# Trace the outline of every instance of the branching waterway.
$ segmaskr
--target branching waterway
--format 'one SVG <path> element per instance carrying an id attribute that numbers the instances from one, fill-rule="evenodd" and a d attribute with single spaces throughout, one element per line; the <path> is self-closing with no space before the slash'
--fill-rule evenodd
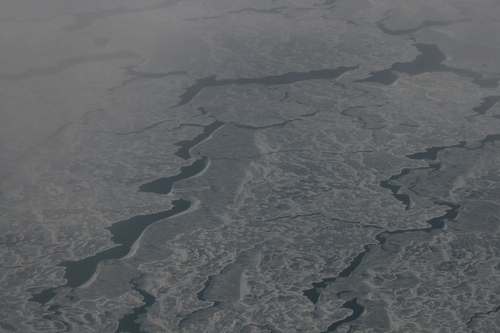
<path id="1" fill-rule="evenodd" d="M 56 296 L 59 289 L 64 288 L 77 288 L 94 279 L 98 271 L 99 264 L 103 261 L 111 259 L 121 259 L 130 254 L 132 248 L 144 232 L 151 224 L 174 216 L 186 211 L 191 207 L 192 202 L 182 199 L 171 201 L 173 207 L 169 210 L 145 215 L 139 215 L 117 222 L 106 228 L 113 235 L 110 239 L 113 243 L 118 245 L 77 261 L 63 261 L 57 265 L 65 268 L 64 279 L 66 279 L 66 284 L 56 287 L 47 289 L 32 295 L 31 301 L 37 302 L 42 305 L 50 301 Z M 139 191 L 166 195 L 171 192 L 175 183 L 194 176 L 204 171 L 207 166 L 208 157 L 203 157 L 194 161 L 191 165 L 180 168 L 180 173 L 176 175 L 157 179 L 139 186 Z M 141 289 L 139 283 L 140 278 L 131 280 L 133 287 L 143 298 L 144 305 L 133 309 L 132 313 L 125 315 L 119 322 L 116 332 L 128 332 L 137 333 L 142 332 L 140 324 L 135 323 L 139 315 L 146 313 L 148 308 L 155 302 L 155 297 Z M 225 123 L 217 120 L 203 128 L 203 132 L 190 140 L 180 141 L 174 144 L 182 147 L 174 154 L 184 159 L 191 159 L 190 149 L 209 137 L 215 131 Z M 49 308 L 55 315 L 47 315 L 46 319 L 55 320 L 59 312 L 59 306 L 54 305 Z M 60 321 L 66 326 L 65 321 Z"/>
<path id="2" fill-rule="evenodd" d="M 344 303 L 340 308 L 344 308 L 352 310 L 352 314 L 342 319 L 331 324 L 324 333 L 333 332 L 339 327 L 343 324 L 349 322 L 353 321 L 359 318 L 366 308 L 359 304 L 357 298 L 353 298 L 353 299 Z"/>
<path id="3" fill-rule="evenodd" d="M 66 283 L 60 286 L 46 289 L 38 293 L 33 293 L 30 301 L 38 302 L 43 305 L 50 301 L 56 296 L 59 289 L 64 288 L 76 288 L 92 281 L 97 273 L 99 264 L 104 260 L 125 258 L 147 227 L 156 222 L 180 214 L 190 208 L 191 202 L 181 199 L 172 201 L 173 207 L 169 210 L 151 214 L 134 216 L 129 219 L 117 222 L 106 228 L 112 233 L 111 241 L 118 245 L 77 261 L 63 261 L 57 265 L 65 268 L 64 278 Z M 214 77 L 197 80 L 196 84 L 186 89 L 185 93 L 181 95 L 181 100 L 178 105 L 188 104 L 203 88 L 235 84 L 239 85 L 260 84 L 268 86 L 273 85 L 288 84 L 308 80 L 337 78 L 349 70 L 357 69 L 358 65 L 353 67 L 340 67 L 336 69 L 315 70 L 303 73 L 297 72 L 292 72 L 281 75 L 253 79 L 243 78 L 232 80 L 218 80 Z M 177 175 L 156 179 L 139 186 L 139 192 L 145 192 L 166 195 L 171 192 L 175 183 L 194 176 L 204 171 L 207 166 L 208 157 L 203 157 L 194 161 L 191 165 L 182 167 Z M 221 127 L 226 123 L 216 120 L 212 123 L 203 127 L 203 131 L 192 139 L 180 141 L 173 144 L 180 147 L 174 155 L 186 160 L 191 158 L 190 150 L 211 136 L 213 132 Z M 145 308 L 135 308 L 133 313 L 127 315 L 120 320 L 118 333 L 125 325 L 130 332 L 140 332 L 140 325 L 133 324 L 139 310 L 142 314 Z M 146 294 L 142 296 L 149 307 L 151 299 Z M 168 76 L 173 73 L 167 73 L 151 76 L 156 77 Z M 133 283 L 136 290 L 139 286 Z"/>
<path id="4" fill-rule="evenodd" d="M 133 279 L 129 282 L 133 285 L 133 289 L 139 293 L 143 299 L 143 303 L 141 306 L 134 308 L 132 313 L 128 313 L 121 318 L 118 323 L 118 327 L 115 331 L 115 333 L 125 332 L 138 333 L 142 333 L 141 327 L 142 325 L 136 322 L 140 315 L 146 314 L 148 310 L 155 302 L 156 298 L 152 295 L 140 288 L 140 280 L 142 276 L 136 279 Z"/>
<path id="5" fill-rule="evenodd" d="M 190 201 L 181 199 L 172 201 L 173 209 L 152 214 L 135 216 L 127 220 L 120 221 L 107 228 L 112 234 L 111 241 L 119 245 L 115 247 L 99 252 L 92 256 L 76 261 L 63 261 L 57 265 L 65 268 L 65 273 L 63 277 L 67 280 L 66 284 L 61 286 L 44 290 L 38 294 L 34 294 L 30 300 L 45 304 L 56 296 L 58 289 L 63 287 L 76 288 L 86 283 L 94 277 L 100 262 L 110 259 L 120 259 L 128 255 L 132 247 L 142 234 L 146 228 L 155 222 L 168 218 L 183 212 L 189 209 L 191 205 Z"/>
<path id="6" fill-rule="evenodd" d="M 233 2 L 213 1 L 152 0 L 148 1 L 65 1 L 12 1 L 2 7 L 0 44 L 5 51 L 0 60 L 1 105 L 0 119 L 1 221 L 0 251 L 2 278 L 0 332 L 108 332 L 121 333 L 186 332 L 314 332 L 495 332 L 500 312 L 498 239 L 500 234 L 500 66 L 498 1 L 403 1 L 346 0 Z"/>
<path id="7" fill-rule="evenodd" d="M 115 246 L 79 260 L 65 260 L 56 265 L 64 268 L 65 284 L 34 293 L 30 300 L 43 305 L 54 299 L 62 288 L 74 289 L 93 282 L 99 271 L 100 262 L 112 259 L 121 259 L 133 254 L 133 249 L 146 229 L 154 223 L 177 215 L 190 209 L 193 203 L 183 198 L 171 201 L 172 209 L 145 215 L 137 215 L 125 220 L 121 220 L 105 228 L 111 233 L 110 240 Z M 436 44 L 413 43 L 412 45 L 420 52 L 412 62 L 394 62 L 390 67 L 379 71 L 371 71 L 369 77 L 353 81 L 359 83 L 376 83 L 386 85 L 393 84 L 399 78 L 397 73 L 404 73 L 412 76 L 433 72 L 448 72 L 472 79 L 472 82 L 480 87 L 489 87 L 499 80 L 486 79 L 480 74 L 469 70 L 452 67 L 442 63 L 448 58 Z M 312 288 L 303 291 L 303 295 L 316 306 L 320 301 L 324 290 L 341 279 L 349 279 L 369 257 L 376 247 L 383 247 L 391 235 L 419 232 L 431 233 L 435 230 L 444 229 L 447 222 L 456 219 L 461 208 L 460 204 L 435 200 L 434 205 L 447 207 L 444 214 L 426 220 L 429 227 L 393 230 L 383 230 L 374 236 L 376 243 L 365 244 L 362 251 L 356 254 L 337 275 L 324 278 L 320 281 L 312 283 Z M 180 95 L 178 104 L 174 107 L 188 104 L 205 88 L 233 85 L 247 85 L 256 84 L 266 86 L 284 85 L 308 80 L 329 79 L 339 78 L 343 74 L 360 66 L 342 67 L 333 69 L 312 70 L 305 72 L 293 72 L 256 78 L 219 79 L 215 76 L 198 79 Z M 402 186 L 394 183 L 417 171 L 427 169 L 433 172 L 438 172 L 443 168 L 442 163 L 436 161 L 440 152 L 449 149 L 471 149 L 464 140 L 457 144 L 448 146 L 436 146 L 405 156 L 409 159 L 428 162 L 426 167 L 404 168 L 399 173 L 379 182 L 380 187 L 392 192 L 393 197 L 404 205 L 406 210 L 412 209 L 412 201 L 409 194 L 401 193 Z M 180 167 L 177 174 L 155 179 L 139 186 L 137 191 L 164 195 L 170 194 L 177 182 L 199 175 L 209 167 L 209 158 L 205 156 L 197 156 L 190 164 Z M 115 333 L 125 332 L 142 333 L 141 324 L 137 323 L 139 316 L 146 314 L 149 308 L 154 305 L 156 298 L 141 287 L 142 276 L 130 280 L 131 288 L 141 296 L 143 304 L 134 308 L 120 319 Z M 172 144 L 180 148 L 173 154 L 183 160 L 192 159 L 191 149 L 212 136 L 215 131 L 224 126 L 225 122 L 216 119 L 208 125 L 192 125 L 204 128 L 199 134 L 190 139 L 178 141 Z M 4 79 L 15 80 L 27 77 L 56 73 L 70 66 L 88 61 L 102 61 L 131 55 L 119 53 L 102 56 L 72 58 L 59 62 L 56 67 L 35 71 L 27 71 L 20 76 L 4 77 Z M 367 308 L 357 296 L 343 303 L 340 307 L 351 310 L 351 314 L 330 324 L 323 333 L 333 332 L 342 325 L 357 320 Z M 132 77 L 122 82 L 122 87 L 138 79 L 163 78 L 172 75 L 187 74 L 181 70 L 162 73 L 144 73 L 134 71 L 135 66 L 128 66 L 126 74 Z M 385 34 L 396 35 L 413 33 L 428 25 L 447 26 L 453 21 L 434 22 L 427 21 L 412 29 L 393 31 L 386 29 L 381 20 L 377 25 Z M 483 98 L 483 102 L 473 109 L 477 116 L 483 115 L 500 101 L 500 96 L 491 95 Z M 71 324 L 61 318 L 60 305 L 54 304 L 47 309 L 53 314 L 44 315 L 44 319 L 56 322 L 65 327 L 67 331 L 71 330 Z M 289 119 L 277 124 L 257 126 L 242 124 L 235 124 L 235 128 L 258 130 L 283 127 L 289 123 L 300 119 Z M 222 306 L 223 302 L 216 301 L 210 306 L 190 313 L 177 323 L 180 330 L 188 323 L 189 319 L 203 311 Z M 210 275 L 196 296 L 199 301 L 207 301 L 205 294 L 212 284 L 214 276 Z M 138 134 L 162 124 L 168 120 L 163 120 L 138 131 L 114 134 L 121 135 Z M 482 148 L 485 143 L 500 139 L 500 135 L 487 135 L 480 143 Z M 468 325 L 481 314 L 487 314 L 499 311 L 497 309 L 487 312 L 477 313 L 469 319 Z M 363 123 L 361 117 L 348 113 L 352 106 L 341 113 L 346 116 L 356 117 Z M 208 114 L 204 107 L 199 107 L 202 115 Z M 303 116 L 315 116 L 317 111 Z M 383 107 L 385 103 L 372 106 Z M 294 218 L 290 216 L 285 216 L 280 218 Z M 184 123 L 179 126 L 191 125 Z"/>
<path id="8" fill-rule="evenodd" d="M 308 72 L 291 72 L 280 75 L 276 75 L 257 78 L 220 79 L 219 81 L 216 76 L 214 76 L 198 79 L 195 84 L 185 89 L 185 92 L 180 96 L 180 100 L 177 106 L 184 105 L 188 103 L 205 88 L 232 85 L 243 85 L 258 84 L 268 86 L 290 84 L 303 81 L 322 79 L 336 79 L 348 71 L 358 69 L 360 66 L 355 66 L 347 67 L 341 66 L 335 69 L 312 70 Z"/>
<path id="9" fill-rule="evenodd" d="M 399 77 L 394 72 L 398 72 L 407 74 L 411 76 L 419 75 L 424 73 L 439 72 L 450 72 L 462 76 L 471 78 L 473 83 L 481 87 L 488 88 L 494 86 L 498 86 L 498 80 L 493 80 L 484 78 L 483 75 L 470 70 L 463 69 L 452 67 L 442 63 L 447 59 L 445 54 L 439 49 L 438 45 L 434 44 L 414 43 L 413 45 L 420 53 L 412 62 L 397 62 L 392 64 L 390 68 L 370 72 L 371 77 L 354 81 L 357 82 L 372 82 L 387 85 L 393 84 Z"/>
<path id="10" fill-rule="evenodd" d="M 383 246 L 387 241 L 387 236 L 392 235 L 415 232 L 425 232 L 430 233 L 434 230 L 444 228 L 447 221 L 453 220 L 457 218 L 461 206 L 457 204 L 436 201 L 435 204 L 450 207 L 443 215 L 432 218 L 426 221 L 429 227 L 425 228 L 392 230 L 394 231 L 385 230 L 379 233 L 374 237 L 377 243 L 364 245 L 364 250 L 360 252 L 350 261 L 349 265 L 340 271 L 337 276 L 325 278 L 321 281 L 312 283 L 313 288 L 303 291 L 303 295 L 307 297 L 313 304 L 317 304 L 320 299 L 322 291 L 330 284 L 335 283 L 338 279 L 350 277 L 366 258 L 372 250 L 374 246 Z M 398 194 L 401 186 L 390 184 L 391 181 L 399 179 L 410 174 L 414 170 L 418 170 L 426 168 L 405 168 L 399 174 L 391 176 L 388 180 L 380 181 L 380 187 L 391 190 L 394 197 L 405 205 L 406 210 L 410 209 L 411 201 L 409 196 L 405 194 Z M 348 322 L 356 320 L 365 309 L 355 298 L 343 304 L 341 308 L 347 308 L 353 310 L 352 314 L 339 321 L 332 323 L 328 328 L 326 332 L 333 332 L 341 325 Z M 410 159 L 418 159 L 426 161 L 432 161 L 436 160 L 440 151 L 451 148 L 465 148 L 466 142 L 462 142 L 456 145 L 427 148 L 425 152 L 420 152 L 405 156 Z M 428 169 L 440 170 L 440 163 L 433 164 L 428 162 Z"/>
<path id="11" fill-rule="evenodd" d="M 374 246 L 383 246 L 387 241 L 387 236 L 407 233 L 420 232 L 425 232 L 430 234 L 435 230 L 439 230 L 445 228 L 447 221 L 455 220 L 458 216 L 461 208 L 460 204 L 441 201 L 434 201 L 435 205 L 448 207 L 444 214 L 427 220 L 426 223 L 430 226 L 425 228 L 402 229 L 396 230 L 383 230 L 374 237 L 377 243 L 364 245 L 364 250 L 356 255 L 350 262 L 349 265 L 340 271 L 337 276 L 325 278 L 318 282 L 311 283 L 313 288 L 302 291 L 303 295 L 307 297 L 313 304 L 317 304 L 320 299 L 322 291 L 327 288 L 329 284 L 335 283 L 338 279 L 350 277 L 363 262 L 364 260 L 368 260 L 370 252 L 372 251 Z M 485 138 L 479 141 L 480 146 L 475 148 L 467 148 L 467 142 L 463 141 L 456 145 L 433 147 L 426 149 L 425 152 L 419 152 L 405 156 L 408 158 L 426 161 L 429 167 L 407 168 L 403 169 L 399 174 L 391 176 L 388 180 L 381 181 L 379 186 L 392 191 L 394 197 L 405 205 L 407 210 L 409 209 L 411 202 L 409 195 L 399 194 L 400 186 L 391 184 L 390 182 L 409 175 L 415 170 L 430 169 L 438 172 L 441 168 L 441 163 L 430 163 L 437 160 L 439 152 L 449 149 L 463 149 L 470 150 L 481 149 L 485 143 L 492 142 L 500 139 L 500 135 L 487 135 Z M 332 332 L 344 323 L 356 320 L 365 309 L 355 298 L 343 304 L 341 308 L 347 308 L 353 310 L 352 314 L 339 321 L 332 323 L 325 332 Z M 497 307 L 495 310 L 483 313 L 478 313 L 471 318 L 467 324 L 471 324 L 472 320 L 482 314 L 488 314 L 499 311 Z"/>

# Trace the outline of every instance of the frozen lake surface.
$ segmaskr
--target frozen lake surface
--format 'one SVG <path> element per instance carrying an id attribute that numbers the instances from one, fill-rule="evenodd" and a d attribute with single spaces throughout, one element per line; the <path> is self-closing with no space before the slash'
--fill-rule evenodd
<path id="1" fill-rule="evenodd" d="M 500 4 L 496 0 L 392 1 L 353 0 L 255 1 L 169 0 L 9 1 L 0 4 L 0 223 L 1 293 L 0 332 L 236 332 L 305 333 L 344 332 L 495 332 L 500 330 Z"/>

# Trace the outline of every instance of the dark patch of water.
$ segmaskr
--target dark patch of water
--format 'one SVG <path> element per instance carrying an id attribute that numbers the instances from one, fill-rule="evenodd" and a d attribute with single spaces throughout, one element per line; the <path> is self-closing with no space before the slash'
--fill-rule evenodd
<path id="1" fill-rule="evenodd" d="M 385 18 L 377 22 L 377 27 L 384 33 L 390 35 L 397 36 L 414 33 L 424 28 L 434 26 L 447 26 L 454 23 L 459 22 L 464 20 L 452 21 L 438 21 L 426 20 L 421 23 L 421 24 L 414 28 L 394 30 L 387 29 L 383 23 L 383 21 L 387 20 L 389 18 Z"/>
<path id="2" fill-rule="evenodd" d="M 483 103 L 482 103 L 478 106 L 472 109 L 479 115 L 484 115 L 485 113 L 499 102 L 500 102 L 500 96 L 488 96 L 484 98 L 483 99 Z"/>
<path id="3" fill-rule="evenodd" d="M 386 236 L 411 232 L 417 232 L 421 231 L 431 233 L 433 230 L 445 228 L 445 220 L 454 220 L 458 215 L 461 205 L 444 202 L 434 202 L 438 205 L 442 205 L 450 207 L 444 215 L 430 219 L 426 221 L 431 227 L 416 229 L 407 229 L 391 231 L 383 231 L 375 236 L 378 245 L 384 245 L 387 241 Z M 313 288 L 303 291 L 303 295 L 306 296 L 314 305 L 318 302 L 322 290 L 327 287 L 328 283 L 333 283 L 339 278 L 348 277 L 358 268 L 366 254 L 371 251 L 370 244 L 364 246 L 364 251 L 360 252 L 350 263 L 347 267 L 340 272 L 336 277 L 326 278 L 319 282 L 312 283 Z M 392 180 L 397 180 L 404 176 L 408 175 L 412 170 L 419 169 L 431 169 L 438 170 L 442 167 L 440 163 L 431 164 L 427 167 L 421 167 L 412 169 L 406 168 L 401 170 L 399 174 L 391 176 L 388 180 L 379 182 L 381 187 L 391 190 L 396 199 L 406 204 L 408 209 L 410 202 L 409 196 L 397 193 L 401 187 L 397 185 L 388 184 Z M 412 159 L 428 159 L 433 160 L 437 159 L 438 152 L 448 148 L 465 148 L 467 142 L 463 141 L 457 145 L 441 147 L 433 147 L 425 150 L 427 151 L 406 156 Z M 486 142 L 494 140 L 500 140 L 500 135 L 495 135 L 484 138 L 481 142 Z"/>
<path id="4" fill-rule="evenodd" d="M 398 193 L 401 188 L 401 186 L 397 185 L 389 184 L 390 180 L 383 180 L 385 181 L 381 181 L 379 185 L 383 188 L 391 190 L 392 191 L 393 195 L 397 200 L 403 202 L 401 203 L 405 205 L 405 210 L 409 210 L 411 202 L 409 195 L 405 194 L 400 194 Z"/>
<path id="5" fill-rule="evenodd" d="M 192 177 L 196 175 L 205 169 L 207 165 L 207 157 L 202 157 L 204 158 L 194 161 L 190 166 L 185 166 L 180 168 L 181 172 L 177 175 L 173 176 L 160 178 L 144 184 L 139 187 L 139 192 L 144 192 L 160 194 L 169 194 L 172 190 L 174 183 L 178 181 Z"/>
<path id="6" fill-rule="evenodd" d="M 204 288 L 199 292 L 197 294 L 197 298 L 202 301 L 206 301 L 205 294 L 206 290 L 207 291 L 211 284 L 213 279 L 213 276 L 209 276 L 207 280 L 204 284 Z"/>
<path id="7" fill-rule="evenodd" d="M 146 314 L 149 308 L 155 303 L 156 299 L 154 296 L 148 293 L 141 289 L 138 281 L 140 278 L 138 279 L 133 279 L 130 281 L 134 286 L 132 289 L 136 290 L 143 298 L 143 305 L 140 306 L 133 309 L 133 312 L 125 315 L 120 319 L 118 323 L 118 327 L 115 331 L 115 333 L 125 332 L 132 333 L 147 333 L 141 330 L 142 325 L 136 322 L 140 315 Z"/>
<path id="8" fill-rule="evenodd" d="M 500 141 L 500 134 L 496 134 L 492 135 L 488 135 L 483 139 L 479 141 L 481 143 L 481 147 L 484 146 L 485 143 L 493 143 L 495 141 Z"/>
<path id="9" fill-rule="evenodd" d="M 303 296 L 306 296 L 314 305 L 318 302 L 321 290 L 327 287 L 328 283 L 335 282 L 338 278 L 349 277 L 354 271 L 361 263 L 363 258 L 370 250 L 368 246 L 365 246 L 365 251 L 358 253 L 358 255 L 352 259 L 348 266 L 341 271 L 336 277 L 326 278 L 319 282 L 312 283 L 313 288 L 303 291 Z"/>
<path id="10" fill-rule="evenodd" d="M 500 83 L 500 78 L 484 78 L 480 79 L 474 79 L 472 82 L 477 85 L 483 88 L 498 88 Z"/>
<path id="11" fill-rule="evenodd" d="M 198 135 L 190 140 L 185 140 L 179 141 L 173 144 L 180 147 L 174 155 L 186 160 L 191 158 L 190 149 L 197 145 L 201 142 L 208 138 L 213 132 L 225 124 L 225 122 L 219 121 L 217 120 L 212 123 L 203 127 L 203 132 Z"/>
<path id="12" fill-rule="evenodd" d="M 37 294 L 32 294 L 32 298 L 31 298 L 27 301 L 32 301 L 40 303 L 42 305 L 48 302 L 54 298 L 57 294 L 55 291 L 57 287 L 53 288 L 46 289 L 41 292 Z"/>
<path id="13" fill-rule="evenodd" d="M 129 253 L 132 246 L 142 234 L 147 227 L 153 223 L 180 213 L 187 210 L 191 205 L 190 201 L 180 199 L 172 201 L 173 208 L 169 210 L 152 214 L 135 216 L 127 220 L 120 221 L 107 228 L 112 234 L 111 240 L 116 244 L 121 245 L 96 253 L 95 255 L 76 261 L 63 261 L 56 266 L 65 267 L 65 273 L 63 277 L 67 280 L 66 284 L 59 287 L 47 289 L 37 294 L 32 294 L 30 301 L 34 301 L 43 305 L 55 297 L 57 289 L 63 287 L 77 288 L 90 280 L 97 270 L 98 264 L 102 261 L 110 259 L 120 259 L 124 257 Z"/>
<path id="14" fill-rule="evenodd" d="M 341 320 L 335 322 L 330 325 L 325 332 L 321 333 L 326 333 L 333 332 L 344 323 L 351 322 L 359 318 L 366 308 L 357 303 L 358 302 L 357 298 L 353 298 L 353 299 L 344 303 L 341 307 L 342 308 L 346 308 L 352 310 L 353 312 L 352 314 L 348 316 Z"/>
<path id="15" fill-rule="evenodd" d="M 186 324 L 191 318 L 195 318 L 199 313 L 209 311 L 209 312 L 215 308 L 222 304 L 222 302 L 218 301 L 214 301 L 211 306 L 193 311 L 189 314 L 182 316 L 185 317 L 178 322 L 178 329 L 182 329 L 187 326 L 186 325 Z"/>
<path id="16" fill-rule="evenodd" d="M 185 89 L 185 92 L 180 97 L 181 99 L 177 105 L 178 106 L 184 105 L 188 103 L 200 92 L 205 88 L 229 85 L 241 85 L 258 84 L 266 86 L 289 84 L 302 81 L 321 79 L 334 79 L 339 77 L 347 71 L 359 68 L 359 66 L 346 67 L 342 66 L 335 69 L 312 70 L 308 72 L 291 72 L 280 75 L 269 76 L 258 78 L 249 78 L 227 79 L 217 80 L 216 76 L 214 76 L 198 79 L 195 84 Z"/>
<path id="17" fill-rule="evenodd" d="M 405 156 L 408 158 L 411 159 L 419 159 L 436 160 L 439 152 L 446 149 L 451 148 L 464 148 L 466 144 L 466 141 L 460 141 L 459 144 L 455 145 L 447 146 L 441 146 L 428 148 L 423 152 L 419 152 Z"/>
<path id="18" fill-rule="evenodd" d="M 173 208 L 169 210 L 152 214 L 135 216 L 127 220 L 123 220 L 115 223 L 107 228 L 112 234 L 111 240 L 116 244 L 121 244 L 119 246 L 102 251 L 92 256 L 76 261 L 64 261 L 57 265 L 65 268 L 64 278 L 67 279 L 66 287 L 75 288 L 85 283 L 95 274 L 98 264 L 102 261 L 110 259 L 121 259 L 129 253 L 132 246 L 142 234 L 146 228 L 155 222 L 175 215 L 187 210 L 191 205 L 190 201 L 181 199 L 172 201 Z"/>
<path id="19" fill-rule="evenodd" d="M 481 86 L 485 83 L 483 79 L 483 75 L 469 70 L 452 67 L 442 64 L 443 61 L 448 57 L 439 49 L 438 45 L 434 44 L 414 43 L 416 44 L 412 44 L 420 53 L 412 62 L 397 62 L 392 64 L 390 68 L 378 71 L 374 71 L 370 72 L 370 77 L 353 82 L 373 82 L 386 85 L 389 85 L 395 82 L 399 77 L 392 72 L 398 72 L 407 74 L 411 76 L 432 72 L 450 72 L 455 74 L 473 79 L 473 83 Z"/>

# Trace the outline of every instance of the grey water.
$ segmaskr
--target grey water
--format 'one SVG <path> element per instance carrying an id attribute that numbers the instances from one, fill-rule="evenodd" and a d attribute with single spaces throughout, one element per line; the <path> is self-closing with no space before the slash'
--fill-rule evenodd
<path id="1" fill-rule="evenodd" d="M 115 223 L 107 228 L 112 234 L 111 241 L 120 245 L 115 247 L 99 252 L 92 256 L 87 257 L 77 261 L 63 261 L 56 266 L 65 267 L 65 272 L 63 277 L 67 280 L 66 284 L 58 287 L 46 289 L 37 294 L 33 294 L 30 300 L 42 304 L 46 303 L 55 297 L 59 288 L 63 287 L 76 288 L 84 284 L 91 279 L 96 272 L 100 262 L 110 259 L 120 259 L 126 256 L 130 251 L 132 246 L 139 238 L 147 227 L 158 221 L 175 215 L 185 211 L 190 208 L 192 202 L 182 199 L 172 201 L 173 207 L 169 210 L 152 214 L 135 216 L 127 220 L 123 220 Z"/>
<path id="2" fill-rule="evenodd" d="M 267 76 L 258 78 L 248 78 L 226 79 L 218 80 L 216 76 L 214 76 L 198 79 L 195 84 L 185 89 L 185 92 L 180 97 L 181 99 L 177 105 L 178 106 L 184 105 L 190 102 L 202 90 L 206 88 L 230 85 L 241 85 L 258 84 L 266 86 L 290 84 L 307 80 L 326 79 L 334 79 L 339 77 L 346 72 L 350 70 L 358 69 L 360 66 L 355 66 L 347 67 L 341 66 L 335 69 L 312 70 L 308 72 L 290 72 L 280 75 Z"/>
<path id="3" fill-rule="evenodd" d="M 447 59 L 447 57 L 439 48 L 438 45 L 434 44 L 416 43 L 412 44 L 420 53 L 412 62 L 397 62 L 392 64 L 389 68 L 378 71 L 372 71 L 368 78 L 357 80 L 354 82 L 372 82 L 387 85 L 393 84 L 399 77 L 394 72 L 404 73 L 413 76 L 425 73 L 436 72 L 450 72 L 462 76 L 471 78 L 473 83 L 481 87 L 487 87 L 495 83 L 489 79 L 484 79 L 483 75 L 470 70 L 462 69 L 449 66 L 441 63 Z"/>
<path id="4" fill-rule="evenodd" d="M 146 192 L 160 194 L 167 194 L 171 192 L 175 182 L 192 177 L 205 169 L 207 165 L 207 157 L 202 157 L 204 158 L 194 161 L 190 166 L 185 166 L 180 168 L 181 172 L 178 174 L 173 176 L 160 178 L 144 184 L 139 187 L 139 192 Z"/>

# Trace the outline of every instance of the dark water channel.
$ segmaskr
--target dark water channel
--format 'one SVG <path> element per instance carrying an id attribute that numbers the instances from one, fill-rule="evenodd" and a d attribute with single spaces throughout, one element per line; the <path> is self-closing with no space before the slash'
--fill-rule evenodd
<path id="1" fill-rule="evenodd" d="M 471 78 L 473 83 L 481 87 L 487 87 L 491 88 L 491 84 L 495 85 L 495 80 L 498 87 L 498 79 L 488 79 L 483 78 L 483 75 L 470 70 L 462 69 L 449 66 L 441 63 L 447 59 L 445 54 L 439 49 L 438 45 L 434 44 L 414 43 L 416 44 L 412 44 L 420 53 L 412 62 L 399 62 L 393 63 L 391 67 L 383 70 L 370 72 L 370 77 L 353 82 L 372 82 L 387 85 L 394 83 L 399 77 L 393 72 L 398 72 L 407 74 L 413 76 L 425 73 L 436 72 L 450 72 L 462 76 Z"/>
<path id="2" fill-rule="evenodd" d="M 232 85 L 243 85 L 258 84 L 266 86 L 289 84 L 308 80 L 323 79 L 334 79 L 339 77 L 346 72 L 350 70 L 358 69 L 360 66 L 355 66 L 347 67 L 341 66 L 335 69 L 312 70 L 308 72 L 291 72 L 280 75 L 269 76 L 257 78 L 249 78 L 227 79 L 218 80 L 216 76 L 214 76 L 198 79 L 195 84 L 185 89 L 186 90 L 180 97 L 181 99 L 177 105 L 178 106 L 184 105 L 188 103 L 199 93 L 205 88 Z"/>
<path id="3" fill-rule="evenodd" d="M 133 289 L 139 293 L 143 298 L 143 304 L 140 306 L 133 309 L 133 312 L 125 315 L 120 319 L 118 323 L 118 327 L 115 331 L 115 333 L 125 332 L 132 333 L 146 333 L 140 329 L 142 325 L 136 322 L 140 315 L 146 314 L 149 308 L 155 303 L 156 299 L 154 296 L 146 292 L 140 288 L 139 281 L 142 276 L 137 279 L 133 279 L 129 282 L 134 285 Z"/>
<path id="4" fill-rule="evenodd" d="M 303 295 L 306 296 L 314 305 L 318 302 L 322 291 L 330 284 L 341 278 L 349 277 L 362 264 L 363 260 L 371 250 L 373 246 L 383 246 L 387 243 L 389 235 L 393 235 L 412 232 L 425 232 L 430 233 L 434 230 L 444 228 L 446 222 L 457 218 L 461 206 L 457 204 L 435 201 L 435 205 L 446 206 L 450 208 L 446 210 L 444 215 L 432 218 L 426 221 L 429 227 L 417 229 L 404 229 L 392 231 L 382 231 L 375 236 L 375 240 L 379 243 L 364 245 L 364 250 L 356 255 L 344 269 L 335 277 L 325 278 L 321 281 L 312 283 L 313 288 L 303 291 Z M 429 166 L 410 169 L 408 168 L 403 169 L 399 174 L 391 176 L 388 180 L 381 181 L 379 185 L 383 188 L 391 190 L 395 198 L 405 204 L 408 210 L 411 202 L 408 195 L 398 193 L 400 186 L 388 183 L 391 181 L 399 179 L 410 174 L 412 170 L 421 169 L 428 169 L 439 170 L 441 167 L 441 163 L 431 163 L 427 162 Z M 358 303 L 357 298 L 355 298 L 343 304 L 341 308 L 347 308 L 353 311 L 351 315 L 339 321 L 332 323 L 324 333 L 332 332 L 345 323 L 356 320 L 363 312 L 366 309 Z M 405 156 L 410 159 L 418 159 L 432 161 L 436 160 L 440 151 L 450 148 L 466 148 L 466 142 L 463 141 L 456 145 L 426 148 L 425 152 L 419 152 Z M 500 139 L 500 135 L 490 135 L 480 141 L 483 146 L 485 142 L 490 142 Z"/>
<path id="5" fill-rule="evenodd" d="M 96 272 L 100 262 L 111 259 L 120 259 L 128 255 L 132 247 L 142 234 L 146 228 L 155 222 L 175 215 L 185 211 L 190 208 L 192 202 L 182 199 L 172 201 L 173 208 L 169 210 L 152 214 L 135 216 L 127 220 L 123 220 L 115 223 L 107 228 L 112 234 L 111 241 L 120 245 L 115 247 L 99 252 L 92 256 L 76 261 L 63 261 L 56 266 L 65 267 L 65 273 L 63 277 L 67 280 L 66 284 L 59 287 L 51 288 L 44 290 L 40 293 L 34 294 L 30 301 L 35 301 L 42 304 L 46 303 L 56 296 L 57 289 L 64 287 L 75 288 L 84 284 L 92 278 Z"/>
<path id="6" fill-rule="evenodd" d="M 181 199 L 172 201 L 173 207 L 169 210 L 151 214 L 143 215 L 138 215 L 126 220 L 119 221 L 106 228 L 112 233 L 111 242 L 120 245 L 97 253 L 96 254 L 77 261 L 63 261 L 56 266 L 65 267 L 65 273 L 63 277 L 67 280 L 66 284 L 58 287 L 46 289 L 41 292 L 36 294 L 32 294 L 30 301 L 34 301 L 43 305 L 55 297 L 59 288 L 64 287 L 75 288 L 84 284 L 92 278 L 96 272 L 100 262 L 110 259 L 120 259 L 129 254 L 132 247 L 142 234 L 147 227 L 156 222 L 173 216 L 183 212 L 189 209 L 191 205 L 190 201 Z M 139 191 L 162 194 L 166 194 L 170 193 L 175 182 L 192 177 L 196 175 L 205 169 L 207 157 L 194 161 L 191 165 L 180 168 L 181 172 L 177 175 L 158 179 L 149 183 L 144 184 L 139 187 Z"/>
<path id="7" fill-rule="evenodd" d="M 346 308 L 352 310 L 353 312 L 352 314 L 346 317 L 341 320 L 335 322 L 330 325 L 325 332 L 321 333 L 326 333 L 335 331 L 338 327 L 345 323 L 353 321 L 359 318 L 366 308 L 357 303 L 358 302 L 357 298 L 353 298 L 353 299 L 344 303 L 341 307 L 342 308 Z"/>
<path id="8" fill-rule="evenodd" d="M 203 131 L 197 136 L 190 140 L 185 140 L 179 141 L 173 144 L 180 147 L 174 155 L 186 160 L 191 158 L 190 149 L 197 145 L 209 137 L 214 131 L 223 126 L 226 123 L 221 121 L 216 120 L 212 123 L 204 127 Z"/>
<path id="9" fill-rule="evenodd" d="M 482 103 L 478 106 L 472 109 L 479 115 L 484 115 L 487 111 L 493 107 L 499 102 L 500 102 L 500 96 L 488 96 L 484 98 L 483 99 L 483 103 Z"/>
<path id="10" fill-rule="evenodd" d="M 181 172 L 178 174 L 173 176 L 160 178 L 144 184 L 139 187 L 139 192 L 146 192 L 160 194 L 169 194 L 172 190 L 174 183 L 178 181 L 192 177 L 203 171 L 207 165 L 207 158 L 203 157 L 202 159 L 194 161 L 191 165 L 182 167 L 180 168 Z"/>

